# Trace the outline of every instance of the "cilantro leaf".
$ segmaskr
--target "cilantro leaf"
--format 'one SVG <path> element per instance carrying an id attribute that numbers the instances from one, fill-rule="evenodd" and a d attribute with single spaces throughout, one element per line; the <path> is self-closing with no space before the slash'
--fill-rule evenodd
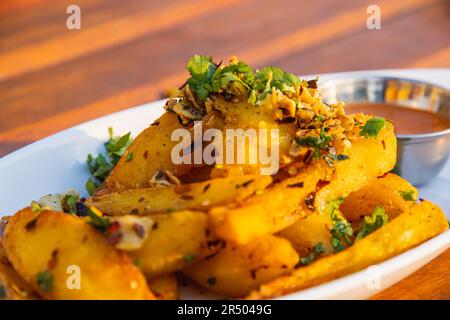
<path id="1" fill-rule="evenodd" d="M 331 244 L 333 248 L 337 253 L 345 249 L 345 247 L 352 244 L 353 229 L 351 225 L 340 212 L 339 209 L 344 200 L 343 197 L 335 200 L 328 203 L 326 210 L 331 216 L 332 222 L 331 235 L 332 233 Z"/>
<path id="2" fill-rule="evenodd" d="M 85 186 L 89 194 L 92 195 L 98 187 L 107 177 L 123 155 L 133 140 L 130 132 L 122 136 L 114 136 L 113 128 L 109 128 L 110 139 L 104 143 L 106 155 L 100 154 L 93 156 L 92 154 L 88 154 L 86 162 L 90 173 L 93 177 L 88 179 Z M 128 161 L 131 160 L 129 156 Z"/>
<path id="3" fill-rule="evenodd" d="M 325 248 L 322 242 L 318 242 L 312 249 L 312 250 L 308 256 L 300 258 L 300 263 L 303 265 L 307 265 L 314 261 L 316 258 L 318 256 L 324 253 L 325 252 Z"/>
<path id="4" fill-rule="evenodd" d="M 319 158 L 323 150 L 325 150 L 328 146 L 329 142 L 331 142 L 333 138 L 331 135 L 327 135 L 323 129 L 322 129 L 319 136 L 310 136 L 299 138 L 295 138 L 296 143 L 301 146 L 304 146 L 309 147 L 314 149 L 313 157 L 316 159 Z"/>
<path id="5" fill-rule="evenodd" d="M 375 117 L 370 119 L 369 119 L 361 129 L 359 135 L 368 138 L 372 138 L 370 137 L 376 138 L 383 127 L 384 127 L 385 123 L 385 119 L 380 117 Z"/>
<path id="6" fill-rule="evenodd" d="M 359 240 L 386 224 L 388 221 L 388 217 L 386 213 L 385 212 L 384 208 L 380 207 L 376 207 L 374 211 L 371 216 L 366 216 L 361 220 L 357 234 L 355 240 Z"/>
<path id="7" fill-rule="evenodd" d="M 416 201 L 413 190 L 408 190 L 404 191 L 398 191 L 399 193 L 405 201 Z"/>
<path id="8" fill-rule="evenodd" d="M 62 207 L 64 212 L 72 214 L 76 214 L 77 210 L 77 203 L 79 199 L 77 196 L 69 194 L 66 194 L 62 200 Z"/>
<path id="9" fill-rule="evenodd" d="M 216 72 L 217 66 L 213 62 L 212 58 L 210 57 L 198 55 L 195 55 L 188 61 L 187 68 L 191 76 L 187 81 L 188 84 L 192 91 L 196 93 L 197 97 L 202 101 L 205 101 L 209 94 L 213 92 L 213 88 L 211 84 L 211 80 Z"/>
<path id="10" fill-rule="evenodd" d="M 43 271 L 45 272 L 39 272 L 36 276 L 36 282 L 41 289 L 45 292 L 51 292 L 53 289 L 53 279 L 54 281 L 53 275 L 52 273 L 48 271 Z"/>

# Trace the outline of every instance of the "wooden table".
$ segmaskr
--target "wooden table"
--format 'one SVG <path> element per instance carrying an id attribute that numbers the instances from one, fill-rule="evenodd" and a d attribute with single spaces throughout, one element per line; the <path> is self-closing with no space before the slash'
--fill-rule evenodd
<path id="1" fill-rule="evenodd" d="M 170 88 L 180 85 L 186 77 L 185 62 L 194 53 L 213 55 L 219 60 L 235 55 L 254 66 L 275 65 L 297 74 L 308 74 L 363 69 L 433 67 L 450 67 L 450 21 L 449 17 L 450 3 L 445 0 L 382 0 L 372 1 L 350 0 L 343 1 L 327 0 L 304 1 L 288 0 L 279 1 L 259 0 L 77 0 L 0 0 L 0 157 L 22 146 L 78 123 L 159 98 Z M 374 299 L 450 299 L 450 249 L 444 254 L 403 281 L 375 296 Z M 370 30 L 366 28 L 367 6 L 375 2 L 381 9 L 382 30 Z M 75 2 L 81 9 L 81 30 L 67 30 L 66 25 L 66 8 Z"/>

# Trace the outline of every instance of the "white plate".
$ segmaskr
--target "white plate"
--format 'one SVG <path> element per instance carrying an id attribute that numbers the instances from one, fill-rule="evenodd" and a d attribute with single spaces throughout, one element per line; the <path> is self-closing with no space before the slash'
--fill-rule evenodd
<path id="1" fill-rule="evenodd" d="M 113 127 L 117 135 L 131 131 L 134 137 L 163 113 L 163 101 L 156 101 L 91 121 L 63 131 L 18 150 L 0 159 L 0 215 L 9 215 L 45 194 L 61 192 L 73 187 L 84 193 L 84 185 L 89 175 L 85 163 L 87 154 L 103 151 L 103 143 L 108 137 L 108 127 Z M 284 299 L 365 299 L 399 281 L 431 260 L 450 246 L 450 230 L 411 250 L 379 264 L 376 269 L 364 270 L 336 280 L 282 297 Z M 407 77 L 426 81 L 450 88 L 450 69 L 419 69 L 417 70 L 383 70 L 357 73 L 368 75 L 387 75 Z M 420 189 L 422 197 L 439 204 L 448 215 L 450 211 L 450 161 L 441 174 L 432 183 Z M 208 297 L 204 295 L 200 295 L 188 289 L 182 297 L 190 299 Z M 320 75 L 321 80 L 331 77 L 339 76 L 339 74 Z M 379 276 L 380 282 L 372 280 L 375 275 Z"/>

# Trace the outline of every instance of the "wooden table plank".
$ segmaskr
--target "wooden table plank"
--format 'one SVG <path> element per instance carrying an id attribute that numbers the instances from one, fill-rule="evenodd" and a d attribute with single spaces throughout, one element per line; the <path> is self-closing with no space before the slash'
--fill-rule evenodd
<path id="1" fill-rule="evenodd" d="M 151 0 L 81 0 L 82 30 L 70 31 L 65 28 L 65 8 L 73 1 L 65 0 L 17 0 L 0 2 L 0 119 L 7 119 L 0 122 L 0 157 L 24 145 L 81 122 L 159 98 L 167 89 L 178 86 L 186 78 L 185 62 L 194 53 L 208 54 L 224 60 L 235 54 L 253 66 L 276 65 L 297 74 L 309 74 L 360 69 L 427 67 L 450 67 L 450 39 L 448 35 L 450 2 L 443 0 L 381 0 L 376 3 L 381 7 L 382 30 L 366 30 L 366 9 L 370 2 L 365 0 L 320 0 L 305 2 L 294 0 L 217 0 Z M 374 299 L 450 299 L 449 249 L 444 254 L 403 281 L 375 296 Z"/>

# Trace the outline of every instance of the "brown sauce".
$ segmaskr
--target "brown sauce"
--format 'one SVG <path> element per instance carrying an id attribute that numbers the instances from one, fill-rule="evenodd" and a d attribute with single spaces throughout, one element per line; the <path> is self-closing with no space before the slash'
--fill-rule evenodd
<path id="1" fill-rule="evenodd" d="M 414 109 L 387 104 L 371 103 L 356 103 L 352 104 L 347 104 L 345 107 L 346 114 L 361 113 L 378 116 L 391 120 L 394 125 L 395 134 L 415 134 L 430 133 L 445 130 L 450 128 L 450 120 L 444 116 L 439 114 L 424 110 Z"/>

